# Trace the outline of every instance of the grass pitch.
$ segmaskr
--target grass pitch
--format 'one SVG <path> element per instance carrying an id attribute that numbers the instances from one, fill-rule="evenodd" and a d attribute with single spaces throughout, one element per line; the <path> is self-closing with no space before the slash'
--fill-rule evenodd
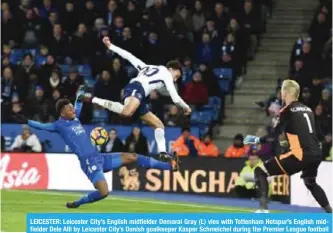
<path id="1" fill-rule="evenodd" d="M 195 204 L 182 202 L 170 202 L 151 199 L 123 197 L 110 195 L 109 197 L 101 201 L 92 204 L 84 205 L 77 209 L 69 209 L 65 208 L 66 202 L 75 200 L 79 198 L 84 194 L 80 193 L 56 192 L 46 191 L 48 192 L 8 190 L 1 190 L 1 231 L 14 232 L 23 232 L 26 228 L 26 214 L 29 213 L 109 213 L 212 213 L 223 212 L 244 213 L 253 212 L 253 209 L 226 207 L 228 206 L 222 206 Z"/>

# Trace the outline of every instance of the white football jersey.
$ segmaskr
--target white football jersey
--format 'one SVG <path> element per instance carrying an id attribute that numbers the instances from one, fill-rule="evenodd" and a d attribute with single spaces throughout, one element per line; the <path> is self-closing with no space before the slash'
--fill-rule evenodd
<path id="1" fill-rule="evenodd" d="M 114 45 L 112 45 L 109 49 L 115 52 L 127 60 L 138 70 L 138 74 L 136 78 L 134 78 L 129 82 L 133 82 L 135 81 L 140 83 L 145 91 L 146 97 L 154 90 L 157 90 L 165 87 L 168 92 L 174 103 L 185 109 L 190 107 L 182 100 L 177 91 L 171 74 L 165 66 L 148 65 L 143 62 L 130 53 Z"/>
<path id="2" fill-rule="evenodd" d="M 153 90 L 161 89 L 160 88 L 166 87 L 167 83 L 172 83 L 173 86 L 173 79 L 170 73 L 167 69 L 167 68 L 163 66 L 148 65 L 140 69 L 139 72 L 136 78 L 134 78 L 129 82 L 140 82 L 144 89 L 147 97 Z"/>

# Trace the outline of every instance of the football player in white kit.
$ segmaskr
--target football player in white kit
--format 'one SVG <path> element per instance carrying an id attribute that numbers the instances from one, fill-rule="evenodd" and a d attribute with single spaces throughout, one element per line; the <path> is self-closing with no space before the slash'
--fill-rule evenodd
<path id="1" fill-rule="evenodd" d="M 155 129 L 155 138 L 161 158 L 166 159 L 170 157 L 166 151 L 166 143 L 165 138 L 164 125 L 158 117 L 150 111 L 146 103 L 146 97 L 153 91 L 165 87 L 170 95 L 174 103 L 183 109 L 186 115 L 191 114 L 191 109 L 178 94 L 174 83 L 181 75 L 181 65 L 176 61 L 171 61 L 165 66 L 148 65 L 130 53 L 122 49 L 111 43 L 109 37 L 104 37 L 103 42 L 107 47 L 109 49 L 130 62 L 138 71 L 137 77 L 132 79 L 128 85 L 124 89 L 123 103 L 116 102 L 86 95 L 84 99 L 89 99 L 92 103 L 103 107 L 111 111 L 119 114 L 125 117 L 140 117 L 140 119 Z"/>

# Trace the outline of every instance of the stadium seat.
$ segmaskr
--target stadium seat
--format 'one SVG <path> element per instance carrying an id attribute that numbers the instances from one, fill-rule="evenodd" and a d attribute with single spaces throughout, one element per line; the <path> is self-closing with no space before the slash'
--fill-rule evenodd
<path id="1" fill-rule="evenodd" d="M 125 65 L 124 68 L 128 75 L 129 80 L 130 79 L 136 76 L 138 72 L 137 73 L 137 68 L 136 70 L 133 66 L 129 65 Z"/>
<path id="2" fill-rule="evenodd" d="M 207 104 L 220 107 L 222 102 L 221 98 L 219 97 L 209 97 L 209 103 Z"/>
<path id="3" fill-rule="evenodd" d="M 78 65 L 77 68 L 79 73 L 85 77 L 90 77 L 92 76 L 92 72 L 91 67 L 90 65 Z"/>
<path id="4" fill-rule="evenodd" d="M 200 138 L 201 137 L 206 134 L 207 134 L 209 130 L 209 126 L 205 124 L 199 124 L 197 125 L 199 129 Z"/>
<path id="5" fill-rule="evenodd" d="M 39 50 L 35 49 L 28 49 L 24 50 L 25 55 L 26 54 L 30 54 L 34 57 L 37 57 L 35 56 L 39 55 Z"/>
<path id="6" fill-rule="evenodd" d="M 231 68 L 217 68 L 213 69 L 213 71 L 214 75 L 220 79 L 232 79 L 233 72 Z"/>
<path id="7" fill-rule="evenodd" d="M 213 120 L 214 116 L 214 111 L 194 111 L 191 115 L 191 123 L 194 124 L 204 124 L 208 125 Z"/>
<path id="8" fill-rule="evenodd" d="M 100 124 L 109 122 L 108 121 L 108 112 L 106 110 L 102 109 L 97 109 L 93 110 L 93 117 L 92 122 L 94 123 L 98 123 Z"/>
<path id="9" fill-rule="evenodd" d="M 94 78 L 90 77 L 85 77 L 85 83 L 88 87 L 92 87 L 92 89 L 95 85 L 96 84 L 96 80 Z"/>
<path id="10" fill-rule="evenodd" d="M 215 68 L 217 69 L 213 69 L 213 72 L 217 79 L 218 79 L 219 85 L 221 89 L 224 93 L 229 93 L 230 89 L 230 85 L 232 78 L 233 72 L 231 68 Z"/>
<path id="11" fill-rule="evenodd" d="M 58 66 L 61 68 L 61 69 L 65 77 L 66 75 L 67 77 L 68 72 L 69 74 L 70 67 L 71 66 L 67 65 L 62 64 Z"/>
<path id="12" fill-rule="evenodd" d="M 208 104 L 203 106 L 198 109 L 200 111 L 204 111 L 208 112 L 213 115 L 213 119 L 214 121 L 218 120 L 219 114 L 220 114 L 221 106 L 221 99 L 218 97 L 211 97 L 209 98 L 209 102 Z"/>
<path id="13" fill-rule="evenodd" d="M 45 64 L 47 59 L 46 58 L 46 57 L 41 56 L 37 56 L 35 60 L 36 60 L 36 65 L 39 67 Z"/>
<path id="14" fill-rule="evenodd" d="M 12 50 L 10 57 L 10 63 L 15 65 L 19 63 L 23 57 L 24 55 L 24 50 L 22 49 L 16 49 Z"/>

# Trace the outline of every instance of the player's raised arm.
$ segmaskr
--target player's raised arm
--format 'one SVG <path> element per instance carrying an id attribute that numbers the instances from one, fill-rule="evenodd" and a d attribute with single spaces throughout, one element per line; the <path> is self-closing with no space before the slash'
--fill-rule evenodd
<path id="1" fill-rule="evenodd" d="M 136 57 L 132 54 L 125 50 L 111 43 L 109 38 L 108 37 L 104 37 L 103 39 L 103 43 L 108 47 L 108 49 L 116 53 L 122 57 L 130 62 L 136 69 L 140 70 L 147 65 L 142 61 Z"/>
<path id="2" fill-rule="evenodd" d="M 28 125 L 32 127 L 40 130 L 44 130 L 52 132 L 55 132 L 56 130 L 56 128 L 54 124 L 52 123 L 41 123 L 36 121 L 30 120 L 27 121 Z"/>
<path id="3" fill-rule="evenodd" d="M 277 140 L 282 133 L 285 129 L 287 124 L 288 119 L 289 109 L 285 108 L 280 111 L 280 115 L 271 133 L 267 135 L 262 137 L 258 137 L 251 135 L 247 135 L 244 139 L 244 144 L 255 144 L 271 142 Z"/>
<path id="4" fill-rule="evenodd" d="M 82 85 L 78 88 L 76 95 L 76 98 L 74 106 L 75 112 L 75 114 L 76 118 L 80 118 L 78 117 L 80 116 L 83 105 L 83 103 L 80 99 L 80 97 L 84 96 L 85 92 L 85 90 L 84 92 L 85 87 L 86 86 Z"/>
<path id="5" fill-rule="evenodd" d="M 180 107 L 186 111 L 184 112 L 190 113 L 191 111 L 190 107 L 184 101 L 179 95 L 171 78 L 170 79 L 166 78 L 165 78 L 164 82 L 167 90 L 168 91 L 173 102 Z"/>
<path id="6" fill-rule="evenodd" d="M 14 116 L 13 116 L 16 122 L 22 124 L 28 124 L 30 127 L 35 128 L 40 130 L 44 130 L 54 132 L 56 131 L 56 128 L 54 124 L 52 123 L 41 123 L 36 121 L 30 120 L 29 120 L 23 115 L 16 115 Z"/>

